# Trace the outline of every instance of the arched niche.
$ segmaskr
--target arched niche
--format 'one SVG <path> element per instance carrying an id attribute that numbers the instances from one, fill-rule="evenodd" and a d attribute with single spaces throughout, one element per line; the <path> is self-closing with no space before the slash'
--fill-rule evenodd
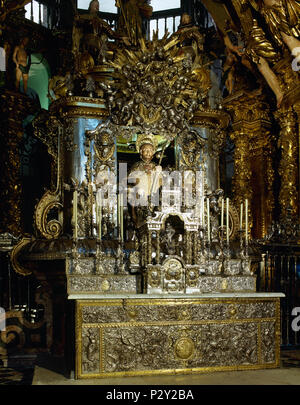
<path id="1" fill-rule="evenodd" d="M 27 94 L 29 97 L 34 98 L 38 97 L 41 107 L 42 108 L 47 110 L 49 106 L 48 89 L 48 84 L 50 76 L 51 76 L 49 64 L 42 54 L 31 54 L 31 64 L 29 74 Z M 21 79 L 20 89 L 23 93 L 23 83 Z"/>

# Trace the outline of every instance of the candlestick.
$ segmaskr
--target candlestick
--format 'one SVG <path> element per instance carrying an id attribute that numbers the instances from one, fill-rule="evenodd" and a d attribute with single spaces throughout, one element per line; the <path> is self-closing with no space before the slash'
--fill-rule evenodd
<path id="1" fill-rule="evenodd" d="M 207 200 L 207 227 L 207 235 L 208 241 L 210 244 L 210 208 L 209 204 L 210 202 L 208 197 Z"/>
<path id="2" fill-rule="evenodd" d="M 240 210 L 240 229 L 242 232 L 243 224 L 243 203 L 241 203 Z"/>
<path id="3" fill-rule="evenodd" d="M 76 189 L 73 193 L 73 212 L 74 230 L 74 237 L 76 240 L 78 235 L 77 226 L 77 208 L 78 200 L 77 191 Z"/>
<path id="4" fill-rule="evenodd" d="M 229 244 L 229 198 L 226 198 L 226 236 L 227 244 Z"/>
<path id="5" fill-rule="evenodd" d="M 245 235 L 246 245 L 248 242 L 248 199 L 246 199 L 245 202 Z"/>

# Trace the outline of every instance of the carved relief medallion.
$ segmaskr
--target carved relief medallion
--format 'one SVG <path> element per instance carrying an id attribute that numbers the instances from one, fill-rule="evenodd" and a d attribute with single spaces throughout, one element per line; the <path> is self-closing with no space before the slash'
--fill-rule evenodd
<path id="1" fill-rule="evenodd" d="M 190 359 L 193 355 L 195 351 L 195 345 L 192 339 L 191 339 L 187 337 L 183 337 L 179 339 L 175 342 L 174 349 L 175 355 L 178 359 L 182 360 L 186 360 Z"/>

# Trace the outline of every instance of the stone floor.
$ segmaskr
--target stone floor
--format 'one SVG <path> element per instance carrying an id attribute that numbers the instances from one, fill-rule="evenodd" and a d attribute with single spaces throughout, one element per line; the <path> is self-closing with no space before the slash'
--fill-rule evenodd
<path id="1" fill-rule="evenodd" d="M 274 369 L 243 371 L 219 372 L 184 375 L 131 377 L 78 380 L 70 379 L 65 376 L 63 362 L 59 359 L 48 357 L 39 357 L 33 361 L 9 363 L 7 367 L 0 366 L 0 385 L 31 385 L 46 386 L 53 385 L 57 386 L 78 385 L 101 385 L 105 386 L 110 385 L 114 386 L 127 385 L 184 385 L 188 386 L 213 385 L 300 385 L 300 349 L 296 350 L 281 350 L 281 364 L 280 368 Z"/>
<path id="2" fill-rule="evenodd" d="M 160 385 L 185 385 L 189 386 L 196 385 L 300 385 L 300 363 L 298 368 L 284 368 L 264 370 L 220 372 L 188 375 L 168 376 L 125 377 L 123 378 L 111 378 L 80 380 L 72 380 L 68 379 L 63 376 L 51 371 L 38 367 L 35 370 L 33 381 L 32 385 L 112 385 L 116 386 L 125 385 Z"/>

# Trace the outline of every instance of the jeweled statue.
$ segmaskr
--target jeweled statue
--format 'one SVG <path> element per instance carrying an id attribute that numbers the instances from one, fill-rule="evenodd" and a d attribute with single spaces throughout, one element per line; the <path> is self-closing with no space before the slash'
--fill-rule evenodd
<path id="1" fill-rule="evenodd" d="M 136 148 L 140 155 L 141 160 L 133 165 L 128 176 L 129 190 L 128 198 L 129 202 L 133 208 L 132 215 L 134 221 L 140 223 L 144 220 L 150 207 L 155 203 L 158 202 L 154 197 L 157 193 L 162 183 L 161 173 L 162 169 L 160 165 L 156 165 L 152 160 L 157 148 L 157 141 L 155 137 L 151 135 L 144 135 L 139 137 L 136 143 Z"/>

